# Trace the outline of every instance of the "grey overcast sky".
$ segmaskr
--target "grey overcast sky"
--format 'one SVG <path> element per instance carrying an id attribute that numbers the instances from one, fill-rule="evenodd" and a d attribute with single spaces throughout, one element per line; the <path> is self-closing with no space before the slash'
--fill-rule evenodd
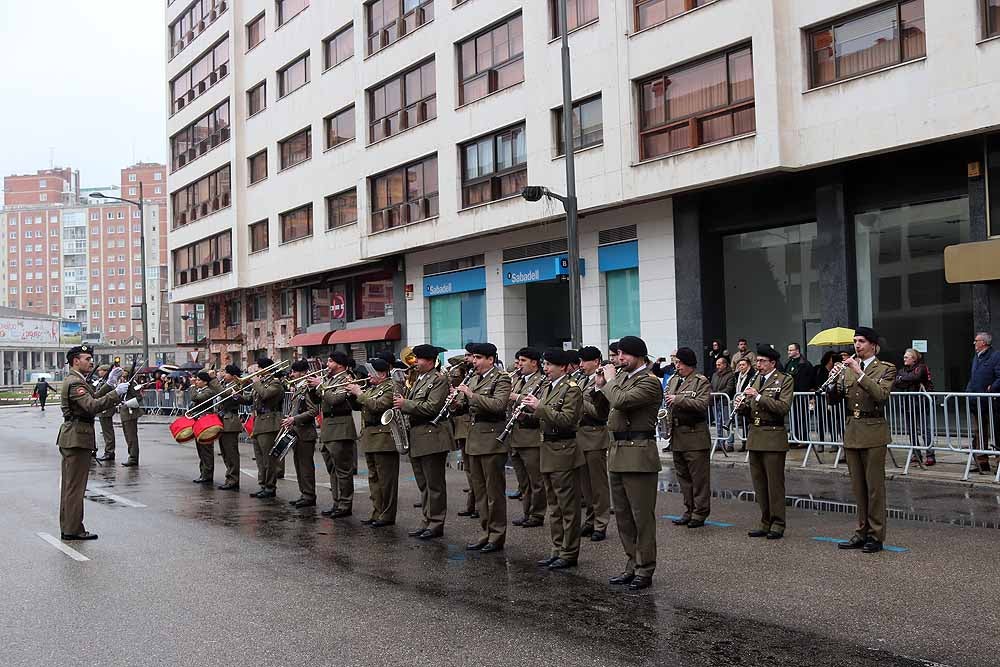
<path id="1" fill-rule="evenodd" d="M 83 187 L 120 183 L 119 170 L 135 161 L 164 161 L 166 156 L 165 122 L 165 0 L 0 0 L 0 62 L 4 66 L 0 81 L 0 175 L 34 172 L 51 164 L 79 169 Z"/>

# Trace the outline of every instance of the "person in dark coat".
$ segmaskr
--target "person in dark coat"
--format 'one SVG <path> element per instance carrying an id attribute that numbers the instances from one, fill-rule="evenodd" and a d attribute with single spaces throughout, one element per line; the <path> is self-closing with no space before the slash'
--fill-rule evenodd
<path id="1" fill-rule="evenodd" d="M 992 348 L 992 335 L 987 332 L 980 332 L 975 335 L 974 343 L 975 353 L 972 364 L 970 378 L 965 391 L 971 393 L 1000 393 L 1000 353 Z M 979 411 L 974 401 L 972 405 L 973 419 L 973 434 L 972 443 L 974 449 L 986 449 L 997 443 L 991 436 L 993 429 L 987 418 L 980 423 L 978 416 L 980 409 L 983 415 L 990 415 L 989 404 L 984 400 L 979 400 Z M 990 473 L 990 465 L 987 455 L 977 455 L 977 461 L 981 473 Z"/>
<path id="2" fill-rule="evenodd" d="M 34 393 L 37 397 L 39 402 L 41 411 L 44 411 L 47 400 L 47 394 L 53 388 L 48 383 L 46 378 L 42 377 L 36 384 L 34 388 Z"/>
<path id="3" fill-rule="evenodd" d="M 893 392 L 910 392 L 933 391 L 929 370 L 920 353 L 912 347 L 904 352 L 902 367 L 898 369 L 893 386 Z M 918 397 L 907 397 L 903 404 L 906 425 L 913 447 L 920 447 L 921 431 L 928 447 L 932 436 L 930 431 L 929 412 L 934 409 Z M 936 463 L 933 449 L 927 449 L 925 465 L 932 466 Z M 915 450 L 912 455 L 914 461 L 921 461 L 921 451 Z"/>

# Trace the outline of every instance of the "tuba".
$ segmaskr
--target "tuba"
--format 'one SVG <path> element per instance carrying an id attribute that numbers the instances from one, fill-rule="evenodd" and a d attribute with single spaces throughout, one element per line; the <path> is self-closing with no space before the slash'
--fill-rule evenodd
<path id="1" fill-rule="evenodd" d="M 382 414 L 380 422 L 383 426 L 389 426 L 392 438 L 400 455 L 406 455 L 410 452 L 409 433 L 409 417 L 399 409 L 391 408 Z M 394 395 L 405 396 L 408 389 L 408 370 L 396 368 L 391 370 L 390 375 L 392 382 Z"/>

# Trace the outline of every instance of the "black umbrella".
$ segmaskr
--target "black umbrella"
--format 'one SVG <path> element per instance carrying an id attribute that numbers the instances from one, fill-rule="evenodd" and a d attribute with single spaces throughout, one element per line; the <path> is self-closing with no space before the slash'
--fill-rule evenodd
<path id="1" fill-rule="evenodd" d="M 200 371 L 204 369 L 204 364 L 200 362 L 186 362 L 180 366 L 180 370 L 195 371 Z"/>

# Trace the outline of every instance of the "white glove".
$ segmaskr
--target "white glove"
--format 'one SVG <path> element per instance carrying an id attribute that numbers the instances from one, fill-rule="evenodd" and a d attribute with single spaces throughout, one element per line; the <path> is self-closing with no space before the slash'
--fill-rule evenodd
<path id="1" fill-rule="evenodd" d="M 115 390 L 119 396 L 124 396 L 127 392 L 131 383 L 124 382 L 126 383 L 120 383 L 116 385 Z"/>
<path id="2" fill-rule="evenodd" d="M 110 372 L 108 378 L 108 382 L 113 384 L 117 384 L 124 371 L 123 367 L 114 367 Z"/>

